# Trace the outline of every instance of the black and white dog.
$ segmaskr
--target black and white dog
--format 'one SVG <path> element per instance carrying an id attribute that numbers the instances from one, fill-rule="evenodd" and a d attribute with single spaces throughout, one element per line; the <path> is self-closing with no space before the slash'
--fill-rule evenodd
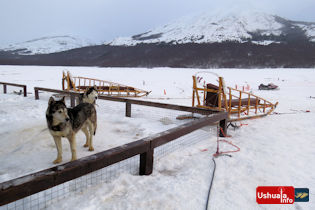
<path id="1" fill-rule="evenodd" d="M 72 160 L 77 160 L 76 149 L 76 141 L 75 136 L 78 131 L 81 130 L 83 131 L 86 137 L 86 142 L 84 147 L 89 147 L 89 151 L 93 151 L 93 134 L 94 136 L 96 131 L 97 125 L 97 117 L 96 110 L 93 104 L 87 103 L 82 103 L 73 108 L 67 108 L 65 104 L 65 100 L 64 96 L 60 101 L 55 101 L 54 97 L 50 97 L 46 113 L 46 117 L 48 128 L 50 133 L 53 137 L 56 145 L 58 154 L 56 160 L 52 163 L 56 164 L 62 162 L 62 147 L 61 138 L 66 137 L 69 141 L 72 154 Z"/>

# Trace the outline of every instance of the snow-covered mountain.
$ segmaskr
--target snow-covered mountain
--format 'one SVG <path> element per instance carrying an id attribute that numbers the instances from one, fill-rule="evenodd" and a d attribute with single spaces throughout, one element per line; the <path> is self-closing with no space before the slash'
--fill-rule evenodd
<path id="1" fill-rule="evenodd" d="M 242 43 L 250 41 L 255 44 L 267 45 L 273 43 L 278 43 L 281 41 L 278 37 L 285 36 L 291 29 L 299 30 L 306 35 L 310 41 L 315 41 L 315 23 L 309 23 L 292 21 L 273 15 L 260 12 L 251 12 L 245 11 L 247 12 L 203 13 L 192 16 L 187 16 L 160 27 L 144 33 L 130 37 L 122 37 L 114 40 L 109 44 L 114 45 L 122 45 L 133 46 L 142 43 L 162 43 L 174 44 L 197 43 L 220 43 L 229 41 Z"/>
<path id="2" fill-rule="evenodd" d="M 92 45 L 92 43 L 86 40 L 81 39 L 70 36 L 52 36 L 50 37 L 44 37 L 24 42 L 20 43 L 12 44 L 0 50 L 14 52 L 15 54 L 24 55 L 46 54 L 59 52 L 68 50 L 76 48 L 79 48 Z"/>
<path id="3" fill-rule="evenodd" d="M 91 44 L 71 37 L 53 37 L 36 40 L 12 46 L 4 51 L 0 49 L 0 65 L 18 65 L 81 66 L 134 67 L 168 67 L 203 68 L 273 68 L 277 67 L 296 68 L 315 68 L 315 23 L 310 22 L 292 21 L 281 17 L 260 12 L 229 12 L 204 13 L 185 17 L 145 33 L 124 38 L 118 38 L 109 43 L 99 45 L 87 46 Z"/>

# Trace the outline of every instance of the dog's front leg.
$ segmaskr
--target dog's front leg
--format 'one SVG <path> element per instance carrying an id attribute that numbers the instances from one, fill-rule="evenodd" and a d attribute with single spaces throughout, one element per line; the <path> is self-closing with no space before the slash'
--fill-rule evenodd
<path id="1" fill-rule="evenodd" d="M 75 134 L 73 134 L 69 137 L 68 138 L 69 141 L 72 154 L 72 158 L 71 161 L 73 161 L 77 159 L 76 150 L 76 141 Z"/>
<path id="2" fill-rule="evenodd" d="M 57 159 L 54 161 L 52 162 L 55 164 L 57 164 L 61 162 L 62 160 L 62 148 L 61 137 L 55 136 L 53 136 L 56 146 L 58 154 L 57 155 Z"/>

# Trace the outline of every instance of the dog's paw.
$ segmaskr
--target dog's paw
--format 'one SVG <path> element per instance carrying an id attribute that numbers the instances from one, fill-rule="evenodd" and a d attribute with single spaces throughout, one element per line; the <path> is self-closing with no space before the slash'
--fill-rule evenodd
<path id="1" fill-rule="evenodd" d="M 87 143 L 82 146 L 84 147 L 88 147 L 89 145 Z"/>
<path id="2" fill-rule="evenodd" d="M 94 147 L 89 147 L 89 151 L 94 151 Z"/>
<path id="3" fill-rule="evenodd" d="M 60 158 L 58 158 L 54 161 L 52 162 L 55 164 L 57 164 L 61 162 L 63 160 Z"/>

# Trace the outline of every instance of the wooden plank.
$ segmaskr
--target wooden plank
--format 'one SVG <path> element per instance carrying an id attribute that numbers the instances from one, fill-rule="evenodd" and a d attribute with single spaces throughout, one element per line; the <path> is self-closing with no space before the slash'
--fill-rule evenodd
<path id="1" fill-rule="evenodd" d="M 28 96 L 27 95 L 27 86 L 22 84 L 10 83 L 4 82 L 0 82 L 1 85 L 2 83 L 3 87 L 3 91 L 5 95 L 7 92 L 7 86 L 11 86 L 22 87 L 24 92 L 24 97 Z"/>
<path id="2" fill-rule="evenodd" d="M 247 111 L 247 115 L 249 115 L 249 112 L 251 103 L 250 96 L 252 95 L 248 94 L 248 98 Z"/>
<path id="3" fill-rule="evenodd" d="M 232 97 L 231 88 L 229 88 L 229 114 L 231 114 L 232 104 L 231 105 L 232 101 Z"/>
<path id="4" fill-rule="evenodd" d="M 27 97 L 27 87 L 25 85 L 23 88 L 24 93 L 24 97 Z"/>
<path id="5" fill-rule="evenodd" d="M 179 126 L 160 133 L 154 135 L 150 137 L 144 139 L 142 140 L 151 141 L 151 146 L 154 148 L 160 146 L 180 137 L 190 133 L 201 128 L 205 126 L 212 125 L 219 121 L 223 120 L 228 118 L 228 113 L 226 112 L 220 112 L 222 113 L 215 114 L 211 116 L 202 118 Z"/>
<path id="6" fill-rule="evenodd" d="M 131 104 L 128 102 L 126 102 L 126 109 L 125 116 L 127 117 L 131 117 Z"/>
<path id="7" fill-rule="evenodd" d="M 10 86 L 22 87 L 22 88 L 26 86 L 27 85 L 13 83 L 1 82 L 0 83 L 1 84 L 2 84 Z"/>
<path id="8" fill-rule="evenodd" d="M 34 88 L 35 95 L 34 93 L 35 96 L 35 100 L 39 100 L 39 90 L 36 88 Z"/>
<path id="9" fill-rule="evenodd" d="M 23 198 L 55 186 L 79 177 L 85 175 L 89 173 L 113 164 L 150 150 L 150 142 L 139 140 L 134 142 L 127 144 L 102 152 L 67 163 L 48 169 L 35 173 L 11 180 L 0 184 L 0 206 Z"/>
<path id="10" fill-rule="evenodd" d="M 150 145 L 150 149 L 147 152 L 140 154 L 140 160 L 139 175 L 148 175 L 152 174 L 153 170 L 154 154 L 154 150 Z"/>
<path id="11" fill-rule="evenodd" d="M 227 121 L 229 120 L 225 119 L 222 119 L 219 123 L 220 130 L 219 135 L 221 137 L 226 137 L 227 135 Z"/>
<path id="12" fill-rule="evenodd" d="M 72 108 L 75 107 L 75 96 L 72 92 L 70 95 L 70 105 Z"/>
<path id="13" fill-rule="evenodd" d="M 238 117 L 240 118 L 241 111 L 242 99 L 242 93 L 240 90 L 239 94 L 240 92 L 239 97 L 238 113 Z"/>
<path id="14" fill-rule="evenodd" d="M 3 84 L 3 93 L 6 94 L 7 92 L 7 85 L 5 84 Z"/>
<path id="15" fill-rule="evenodd" d="M 219 112 L 218 111 L 201 108 L 191 107 L 178 105 L 161 103 L 155 102 L 146 101 L 131 99 L 124 98 L 120 98 L 108 96 L 99 96 L 98 98 L 101 100 L 106 100 L 120 102 L 129 102 L 130 104 L 134 104 L 153 107 L 160 108 L 175 110 L 188 112 L 197 113 L 201 114 L 208 115 L 215 113 Z M 79 93 L 75 92 L 66 91 L 53 89 L 38 87 L 34 87 L 34 91 L 39 90 L 43 91 L 50 92 L 65 94 L 73 94 L 78 97 Z"/>

